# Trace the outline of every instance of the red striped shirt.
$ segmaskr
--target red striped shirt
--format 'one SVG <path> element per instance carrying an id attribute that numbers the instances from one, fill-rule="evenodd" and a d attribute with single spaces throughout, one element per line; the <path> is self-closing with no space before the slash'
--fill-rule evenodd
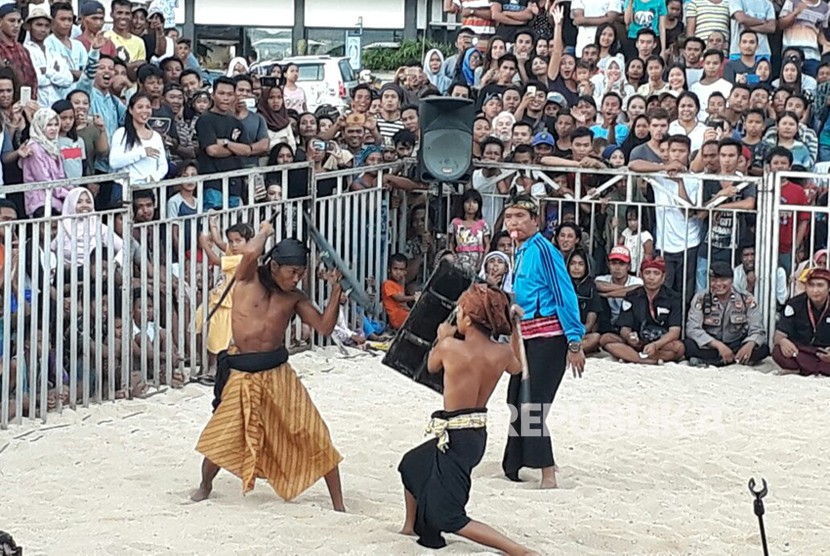
<path id="1" fill-rule="evenodd" d="M 560 336 L 564 335 L 564 331 L 556 315 L 549 317 L 545 317 L 526 320 L 521 321 L 520 325 L 523 339 L 546 338 Z"/>

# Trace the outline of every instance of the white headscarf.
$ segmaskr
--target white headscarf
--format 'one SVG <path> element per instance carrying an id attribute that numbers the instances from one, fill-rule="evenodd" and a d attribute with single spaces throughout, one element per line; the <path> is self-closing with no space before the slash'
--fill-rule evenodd
<path id="1" fill-rule="evenodd" d="M 60 159 L 61 153 L 57 138 L 51 140 L 47 138 L 45 130 L 48 123 L 54 119 L 58 119 L 58 115 L 52 110 L 48 108 L 40 108 L 34 115 L 30 125 L 29 135 L 31 140 L 39 144 L 48 154 L 56 159 Z"/>
<path id="2" fill-rule="evenodd" d="M 227 77 L 233 77 L 238 74 L 235 73 L 235 68 L 237 64 L 241 64 L 245 69 L 243 73 L 247 73 L 249 71 L 249 67 L 247 62 L 244 58 L 240 57 L 236 57 L 231 60 L 228 67 L 226 74 Z"/>
<path id="3" fill-rule="evenodd" d="M 436 87 L 442 94 L 446 93 L 449 88 L 451 81 L 442 71 L 444 61 L 444 57 L 441 51 L 437 49 L 431 49 L 426 54 L 423 63 L 423 71 L 432 85 Z M 437 54 L 441 62 L 441 64 L 437 72 L 432 72 L 430 68 L 430 61 L 433 54 Z"/>
<path id="4" fill-rule="evenodd" d="M 90 200 L 94 200 L 92 193 L 84 187 L 76 187 L 69 192 L 63 203 L 61 223 L 63 230 L 62 244 L 59 251 L 57 236 L 51 243 L 52 251 L 63 258 L 65 264 L 72 264 L 73 250 L 76 254 L 75 266 L 82 266 L 90 263 L 90 256 L 97 246 L 99 238 L 105 246 L 109 241 L 109 234 L 108 227 L 102 224 L 98 215 L 93 212 L 82 216 L 77 216 L 77 204 L 80 197 L 85 193 L 89 196 Z M 108 254 L 112 261 L 121 251 L 123 247 L 123 241 L 118 235 L 113 233 L 112 246 L 112 252 Z"/>
<path id="5" fill-rule="evenodd" d="M 493 251 L 485 255 L 479 275 L 480 278 L 487 280 L 486 267 L 487 263 L 490 259 L 497 258 L 501 259 L 505 263 L 507 270 L 503 277 L 500 287 L 505 293 L 510 294 L 512 293 L 512 287 L 513 279 L 511 263 L 508 255 L 500 251 Z"/>

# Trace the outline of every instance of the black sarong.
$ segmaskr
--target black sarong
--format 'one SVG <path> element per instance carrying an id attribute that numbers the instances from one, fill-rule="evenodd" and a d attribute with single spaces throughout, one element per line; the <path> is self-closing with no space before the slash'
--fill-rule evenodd
<path id="1" fill-rule="evenodd" d="M 226 349 L 217 355 L 217 373 L 214 385 L 214 399 L 212 404 L 214 413 L 221 402 L 221 394 L 230 376 L 231 369 L 238 371 L 255 373 L 270 370 L 288 361 L 289 353 L 285 347 L 280 347 L 270 352 L 231 354 Z"/>
<path id="2" fill-rule="evenodd" d="M 447 545 L 442 532 L 455 533 L 471 522 L 465 511 L 471 487 L 471 471 L 480 463 L 485 451 L 487 435 L 485 427 L 463 429 L 448 429 L 449 443 L 446 451 L 439 450 L 437 437 L 429 440 L 405 454 L 398 468 L 404 485 L 417 501 L 417 510 L 414 530 L 419 537 L 418 544 L 430 548 L 441 548 Z M 486 407 L 448 412 L 439 410 L 432 414 L 432 418 L 445 419 L 475 413 L 486 413 Z"/>
<path id="3" fill-rule="evenodd" d="M 545 423 L 549 410 L 566 370 L 567 340 L 563 335 L 549 338 L 536 338 L 524 340 L 529 371 L 530 391 L 530 400 L 529 423 L 523 423 L 520 407 L 520 387 L 522 378 L 521 374 L 511 376 L 508 389 L 507 403 L 511 408 L 512 421 L 503 460 L 503 470 L 508 477 L 515 477 L 522 467 L 541 469 L 555 465 L 551 437 Z"/>

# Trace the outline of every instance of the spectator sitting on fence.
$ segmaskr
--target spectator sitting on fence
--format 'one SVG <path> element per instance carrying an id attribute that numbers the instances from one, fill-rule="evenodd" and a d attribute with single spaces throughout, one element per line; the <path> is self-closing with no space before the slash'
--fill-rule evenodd
<path id="1" fill-rule="evenodd" d="M 590 257 L 583 249 L 578 248 L 571 252 L 566 262 L 569 274 L 572 280 L 580 311 L 580 320 L 585 327 L 586 332 L 582 340 L 582 348 L 586 354 L 595 352 L 599 350 L 600 335 L 597 331 L 598 327 L 598 316 L 602 309 L 604 304 L 595 285 L 590 266 Z"/>
<path id="2" fill-rule="evenodd" d="M 408 263 L 407 258 L 401 254 L 393 254 L 389 260 L 389 278 L 382 283 L 382 303 L 387 316 L 388 325 L 396 331 L 402 326 L 409 313 L 408 303 L 415 303 L 420 297 L 420 291 L 408 296 L 405 289 Z"/>
<path id="3" fill-rule="evenodd" d="M 227 243 L 222 240 L 215 218 L 210 218 L 210 232 L 200 235 L 199 244 L 211 265 L 221 267 L 222 277 L 209 293 L 208 306 L 206 310 L 201 306 L 196 312 L 195 323 L 197 334 L 201 333 L 203 325 L 207 325 L 208 330 L 205 343 L 208 354 L 208 365 L 207 376 L 215 377 L 217 357 L 222 351 L 227 350 L 231 343 L 232 337 L 231 319 L 233 290 L 231 284 L 237 268 L 242 259 L 242 252 L 245 246 L 255 235 L 253 228 L 248 223 L 238 223 L 228 228 L 226 232 Z M 214 247 L 224 254 L 221 257 L 217 255 Z M 210 322 L 204 322 L 211 313 Z M 232 288 L 226 292 L 228 287 Z"/>
<path id="4" fill-rule="evenodd" d="M 620 335 L 604 334 L 601 340 L 602 347 L 616 359 L 629 363 L 646 364 L 660 364 L 667 361 L 678 361 L 684 357 L 684 345 L 680 339 L 683 322 L 682 300 L 679 295 L 665 286 L 665 262 L 660 258 L 645 260 L 640 267 L 644 285 L 625 295 L 622 305 L 622 311 L 617 322 L 620 329 Z"/>
<path id="5" fill-rule="evenodd" d="M 20 158 L 19 165 L 22 170 L 24 183 L 48 182 L 60 180 L 65 178 L 58 139 L 60 128 L 60 124 L 57 114 L 49 108 L 40 108 L 34 115 L 29 128 L 29 141 L 19 149 Z M 47 198 L 51 199 L 52 214 L 60 214 L 63 202 L 69 192 L 69 187 L 59 187 L 50 189 L 31 190 L 24 193 L 26 215 L 34 218 L 41 217 L 45 214 L 45 206 Z"/>
<path id="6" fill-rule="evenodd" d="M 830 311 L 830 272 L 825 268 L 813 268 L 808 272 L 805 292 L 791 297 L 786 303 L 777 324 L 774 338 L 773 359 L 783 370 L 804 375 L 819 374 L 830 376 L 830 321 L 828 315 Z"/>
<path id="7" fill-rule="evenodd" d="M 178 389 L 184 385 L 184 376 L 176 369 L 179 364 L 178 351 L 175 342 L 168 332 L 159 325 L 155 320 L 153 300 L 148 291 L 146 295 L 146 306 L 142 306 L 142 297 L 144 293 L 142 288 L 135 288 L 132 292 L 132 350 L 133 368 L 140 369 L 142 364 L 142 359 L 146 358 L 147 364 L 149 369 L 148 378 L 154 378 L 158 371 L 158 379 L 161 384 L 166 384 L 166 368 L 173 368 L 171 386 Z M 155 345 L 158 340 L 160 369 L 153 369 Z M 167 348 L 170 343 L 171 360 L 167 360 Z M 146 327 L 142 322 L 146 318 Z"/>
<path id="8" fill-rule="evenodd" d="M 121 254 L 124 244 L 122 238 L 102 222 L 100 217 L 95 214 L 94 200 L 90 191 L 83 187 L 79 186 L 70 191 L 64 202 L 63 213 L 64 217 L 59 221 L 62 229 L 56 233 L 51 245 L 51 249 L 65 265 L 73 265 L 77 268 L 89 265 L 91 256 L 95 249 L 104 246 L 110 250 L 114 260 L 121 258 Z"/>
<path id="9" fill-rule="evenodd" d="M 766 332 L 762 314 L 755 298 L 750 294 L 734 287 L 733 283 L 734 271 L 728 263 L 714 260 L 709 271 L 709 292 L 695 294 L 688 314 L 686 332 L 685 353 L 692 367 L 722 366 L 734 363 L 754 365 L 769 355 Z"/>

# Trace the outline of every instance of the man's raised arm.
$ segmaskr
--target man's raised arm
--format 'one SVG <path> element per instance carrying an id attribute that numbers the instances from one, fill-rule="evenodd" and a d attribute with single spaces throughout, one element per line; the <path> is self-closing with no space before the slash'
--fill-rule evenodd
<path id="1" fill-rule="evenodd" d="M 269 222 L 263 222 L 257 235 L 246 244 L 243 251 L 243 256 L 235 274 L 237 282 L 245 282 L 250 281 L 256 278 L 258 262 L 259 258 L 263 253 L 265 245 L 268 239 L 274 232 L 273 228 Z"/>

